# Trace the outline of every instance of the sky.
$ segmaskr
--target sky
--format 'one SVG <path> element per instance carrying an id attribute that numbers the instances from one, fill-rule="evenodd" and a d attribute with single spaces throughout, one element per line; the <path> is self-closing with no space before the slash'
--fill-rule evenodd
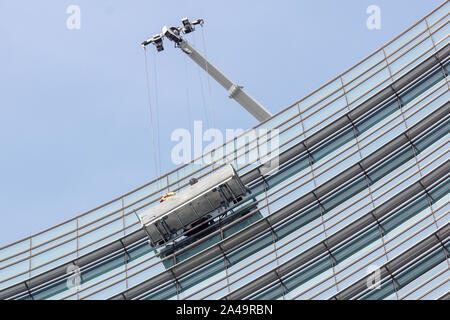
<path id="1" fill-rule="evenodd" d="M 151 125 L 144 54 L 140 43 L 160 31 L 163 25 L 179 25 L 183 17 L 204 19 L 206 25 L 185 38 L 193 44 L 218 68 L 273 113 L 280 111 L 321 86 L 375 51 L 437 7 L 444 0 L 347 0 L 343 1 L 327 0 L 304 1 L 294 0 L 229 0 L 225 1 L 197 0 L 139 0 L 120 1 L 108 0 L 0 0 L 0 247 L 48 228 L 122 195 L 177 167 L 171 160 L 171 151 L 177 142 L 171 141 L 171 133 L 178 128 L 192 128 L 194 120 L 202 121 L 204 130 L 214 125 L 225 135 L 225 129 L 249 129 L 258 122 L 233 100 L 228 98 L 228 93 L 168 41 L 163 52 L 156 53 L 152 46 L 147 49 L 147 59 L 153 120 Z M 381 13 L 381 29 L 369 30 L 365 24 L 369 16 L 365 10 L 371 5 L 378 5 Z M 68 29 L 67 21 L 72 14 L 66 11 L 73 4 L 80 9 L 80 29 Z M 160 167 L 155 169 L 154 154 Z M 152 131 L 155 136 L 155 149 L 152 142 Z"/>

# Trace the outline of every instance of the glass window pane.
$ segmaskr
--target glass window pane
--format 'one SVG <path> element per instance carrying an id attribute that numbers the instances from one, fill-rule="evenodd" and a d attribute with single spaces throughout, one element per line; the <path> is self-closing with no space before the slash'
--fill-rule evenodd
<path id="1" fill-rule="evenodd" d="M 29 255 L 30 247 L 30 241 L 31 240 L 27 239 L 14 244 L 9 246 L 4 247 L 0 252 L 0 268 L 1 268 L 5 265 L 7 265 L 15 261 L 23 259 L 24 254 L 25 255 Z M 9 257 L 13 257 L 9 259 L 8 260 Z"/>
<path id="2" fill-rule="evenodd" d="M 338 90 L 342 88 L 342 84 L 340 79 L 336 79 L 322 88 L 317 91 L 299 102 L 299 106 L 303 116 L 313 113 L 307 110 L 312 107 L 311 106 L 320 102 L 328 97 Z M 311 109 L 317 109 L 315 107 Z"/>
<path id="3" fill-rule="evenodd" d="M 373 68 L 368 73 L 373 73 L 378 68 L 383 65 L 385 65 L 385 61 L 383 64 L 379 64 L 384 60 L 384 53 L 380 50 L 370 57 L 366 59 L 361 63 L 341 76 L 345 86 L 351 81 L 357 78 L 366 73 L 369 68 Z M 361 81 L 358 78 L 357 82 Z M 375 67 L 373 66 L 378 65 Z"/>
<path id="4" fill-rule="evenodd" d="M 394 80 L 398 79 L 404 74 L 416 66 L 427 57 L 430 53 L 434 53 L 431 51 L 433 44 L 430 38 L 427 38 L 426 40 L 419 44 L 414 48 L 394 62 L 390 64 L 391 71 L 393 75 Z"/>
<path id="5" fill-rule="evenodd" d="M 425 21 L 423 21 L 417 25 L 410 30 L 405 33 L 388 45 L 385 48 L 386 55 L 389 56 L 406 44 L 406 43 L 410 41 L 415 37 L 426 30 L 426 25 Z"/>
<path id="6" fill-rule="evenodd" d="M 122 209 L 122 202 L 119 198 L 119 200 L 113 202 L 105 206 L 99 208 L 89 213 L 78 218 L 78 227 L 81 228 L 86 225 L 93 222 L 94 221 L 102 218 L 111 213 L 119 211 Z M 76 221 L 74 221 L 75 225 L 76 227 Z"/>
<path id="7" fill-rule="evenodd" d="M 444 2 L 442 6 L 434 12 L 428 17 L 427 18 L 428 23 L 430 26 L 434 25 L 437 21 L 441 20 L 444 16 L 447 16 L 450 11 L 450 3 L 448 2 Z"/>
<path id="8" fill-rule="evenodd" d="M 436 45 L 440 45 L 442 46 L 448 44 L 449 40 L 448 36 L 450 31 L 450 24 L 448 21 L 443 25 L 438 27 L 434 30 L 432 30 L 433 34 L 432 35 L 433 40 Z M 437 47 L 438 51 L 441 48 Z"/>
<path id="9" fill-rule="evenodd" d="M 272 300 L 281 299 L 283 298 L 282 287 L 280 284 L 273 285 L 275 286 L 270 287 L 251 299 L 252 300 Z"/>
<path id="10" fill-rule="evenodd" d="M 32 241 L 32 247 L 36 247 L 43 243 L 61 236 L 67 233 L 69 233 L 76 230 L 77 224 L 76 220 L 73 220 L 51 229 L 43 233 L 33 236 Z"/>
<path id="11" fill-rule="evenodd" d="M 387 68 L 383 68 L 383 69 L 362 82 L 355 87 L 351 89 L 346 93 L 350 104 L 351 103 L 358 99 L 362 96 L 364 96 L 374 88 L 380 84 L 384 82 L 391 77 Z"/>

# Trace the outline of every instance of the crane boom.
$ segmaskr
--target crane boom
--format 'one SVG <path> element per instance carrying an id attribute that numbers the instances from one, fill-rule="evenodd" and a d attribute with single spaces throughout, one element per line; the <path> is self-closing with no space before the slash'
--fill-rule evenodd
<path id="1" fill-rule="evenodd" d="M 228 91 L 229 97 L 235 100 L 260 122 L 266 120 L 271 117 L 271 114 L 258 102 L 245 91 L 244 92 L 243 87 L 234 83 L 213 65 L 199 52 L 190 44 L 184 39 L 180 42 L 179 46 L 191 59 L 203 69 L 213 78 Z"/>
<path id="2" fill-rule="evenodd" d="M 243 87 L 234 83 L 205 58 L 197 49 L 180 36 L 181 33 L 187 34 L 195 30 L 195 25 L 199 24 L 203 26 L 203 20 L 201 19 L 196 20 L 191 23 L 187 18 L 182 19 L 183 26 L 179 27 L 170 27 L 164 26 L 161 34 L 157 34 L 142 43 L 144 47 L 152 42 L 156 47 L 158 52 L 163 50 L 162 39 L 165 37 L 174 42 L 176 47 L 178 47 L 222 86 L 228 91 L 229 97 L 235 100 L 255 118 L 260 122 L 267 120 L 273 115 L 265 108 L 245 91 L 244 92 Z"/>

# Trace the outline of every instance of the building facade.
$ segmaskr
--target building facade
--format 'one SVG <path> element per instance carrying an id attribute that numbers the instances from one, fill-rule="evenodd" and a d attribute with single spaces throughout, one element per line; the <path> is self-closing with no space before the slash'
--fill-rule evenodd
<path id="1" fill-rule="evenodd" d="M 317 90 L 255 127 L 279 133 L 275 135 L 257 134 L 265 130 L 254 130 L 253 139 L 235 139 L 205 155 L 203 159 L 184 166 L 110 202 L 54 227 L 0 249 L 0 299 L 368 299 L 446 299 L 450 297 L 449 155 L 450 103 L 448 76 L 450 72 L 449 16 L 450 4 L 446 1 L 423 19 L 370 56 Z M 136 215 L 158 203 L 162 194 L 188 189 L 190 178 L 203 179 L 226 163 L 230 163 L 251 192 L 238 203 L 227 209 L 194 234 L 180 234 L 172 244 L 153 249 Z M 277 165 L 268 170 L 266 164 L 275 160 Z M 249 155 L 256 152 L 256 158 L 248 162 Z"/>

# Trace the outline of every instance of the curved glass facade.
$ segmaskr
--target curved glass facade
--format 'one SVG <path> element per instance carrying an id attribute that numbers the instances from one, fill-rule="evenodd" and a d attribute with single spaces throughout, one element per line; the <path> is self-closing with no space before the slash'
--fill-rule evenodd
<path id="1" fill-rule="evenodd" d="M 262 134 L 249 141 L 242 139 L 245 133 L 202 157 L 215 160 L 209 165 L 201 165 L 194 161 L 117 199 L 54 227 L 0 249 L 0 299 L 369 299 L 434 299 L 445 297 L 449 291 L 449 162 L 449 95 L 450 49 L 449 2 L 445 3 L 388 44 L 319 89 L 260 124 L 256 128 L 279 131 L 279 150 L 274 150 L 273 136 Z M 201 179 L 226 163 L 231 163 L 252 193 L 196 235 L 179 235 L 169 247 L 156 249 L 151 247 L 135 215 L 159 203 L 160 196 L 169 191 L 178 191 L 188 187 L 191 177 Z M 260 168 L 277 153 L 280 165 L 277 171 L 267 177 Z M 244 161 L 252 151 L 258 155 L 254 162 Z M 74 276 L 79 277 L 79 286 L 69 285 Z M 376 287 L 369 286 L 374 275 Z"/>

